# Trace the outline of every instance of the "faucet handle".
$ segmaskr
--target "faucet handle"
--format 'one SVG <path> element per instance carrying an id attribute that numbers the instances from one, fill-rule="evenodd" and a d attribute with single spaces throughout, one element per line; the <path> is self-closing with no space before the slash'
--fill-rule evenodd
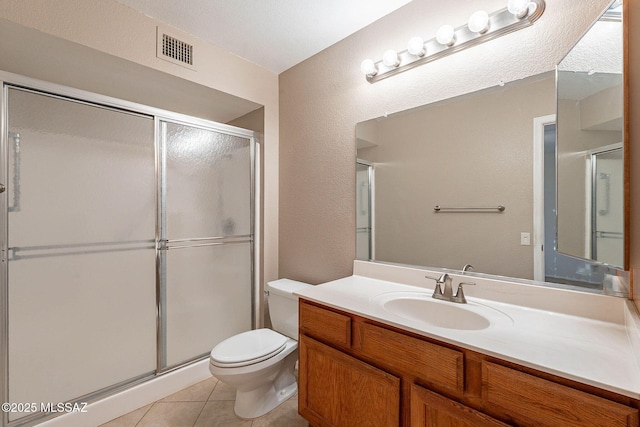
<path id="1" fill-rule="evenodd" d="M 469 282 L 462 282 L 458 284 L 458 286 L 457 293 L 461 293 L 462 295 L 463 289 L 463 285 L 468 286 L 475 286 L 476 284 L 477 283 Z"/>
<path id="2" fill-rule="evenodd" d="M 441 286 L 442 283 L 444 283 L 441 279 L 443 278 L 441 277 L 438 278 L 429 276 L 425 276 L 425 278 L 430 279 L 435 281 L 435 285 L 434 292 L 432 296 L 432 297 L 437 299 L 441 299 L 443 298 L 443 294 Z"/>
<path id="3" fill-rule="evenodd" d="M 464 297 L 463 285 L 469 286 L 473 286 L 477 284 L 476 283 L 468 282 L 462 282 L 458 284 L 458 287 L 456 293 L 453 297 L 453 301 L 456 302 L 461 303 L 465 303 L 467 302 L 465 296 Z"/>
<path id="4" fill-rule="evenodd" d="M 450 276 L 446 273 L 443 273 L 440 277 L 426 276 L 424 277 L 433 280 L 437 283 L 435 284 L 443 284 L 447 282 L 447 280 L 450 280 Z"/>

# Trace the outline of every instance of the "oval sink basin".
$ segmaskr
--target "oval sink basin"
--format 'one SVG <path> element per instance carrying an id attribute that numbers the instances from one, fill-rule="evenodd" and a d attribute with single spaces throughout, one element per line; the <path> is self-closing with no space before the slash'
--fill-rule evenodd
<path id="1" fill-rule="evenodd" d="M 372 302 L 379 304 L 387 312 L 403 318 L 441 328 L 463 330 L 481 330 L 496 326 L 506 326 L 514 324 L 512 319 L 504 313 L 491 307 L 478 303 L 470 301 L 465 304 L 455 303 L 433 299 L 430 294 L 423 292 L 394 292 L 377 296 Z"/>

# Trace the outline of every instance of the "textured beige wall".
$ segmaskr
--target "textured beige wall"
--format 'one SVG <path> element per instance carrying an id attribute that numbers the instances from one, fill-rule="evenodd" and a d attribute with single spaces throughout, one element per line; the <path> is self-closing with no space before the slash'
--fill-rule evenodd
<path id="1" fill-rule="evenodd" d="M 138 91 L 145 94 L 146 98 L 133 100 L 175 111 L 177 107 L 184 113 L 206 117 L 207 104 L 218 90 L 264 107 L 264 184 L 267 189 L 264 194 L 264 280 L 277 279 L 278 237 L 278 204 L 279 130 L 278 79 L 276 74 L 192 36 L 173 29 L 172 33 L 194 43 L 196 71 L 156 58 L 156 26 L 163 24 L 113 0 L 3 0 L 0 4 L 0 36 L 11 43 L 0 43 L 0 69 L 20 72 L 25 75 L 129 100 Z M 45 45 L 30 45 L 14 39 L 16 24 L 48 36 L 44 41 Z M 29 56 L 29 52 L 47 52 L 49 42 L 57 47 L 59 38 L 79 45 L 57 56 L 43 59 L 36 55 Z M 172 82 L 190 91 L 182 94 L 170 85 L 157 87 L 154 97 L 152 83 Z M 91 54 L 86 51 L 91 50 L 104 55 Z M 122 66 L 120 72 L 112 70 Z M 35 36 L 39 43 L 44 39 Z M 174 79 L 164 78 L 163 73 Z M 156 104 L 168 101 L 166 105 Z"/>
<path id="2" fill-rule="evenodd" d="M 533 119 L 555 113 L 555 78 L 552 72 L 528 80 L 478 93 L 378 120 L 378 146 L 357 151 L 358 157 L 375 163 L 375 256 L 377 260 L 416 265 L 436 266 L 457 269 L 468 263 L 472 264 L 477 272 L 522 278 L 533 279 L 533 245 L 520 245 L 520 232 L 533 233 Z M 504 213 L 434 213 L 433 206 L 495 206 L 506 205 Z"/>
<path id="3" fill-rule="evenodd" d="M 378 60 L 386 49 L 402 50 L 411 36 L 419 35 L 430 39 L 440 25 L 448 22 L 455 26 L 460 25 L 477 9 L 498 10 L 505 6 L 500 0 L 458 1 L 450 8 L 441 1 L 415 0 L 402 8 L 280 75 L 280 240 L 279 275 L 284 277 L 318 283 L 350 275 L 355 254 L 355 124 L 361 121 L 489 87 L 552 70 L 600 13 L 608 6 L 609 0 L 590 0 L 586 1 L 560 0 L 548 1 L 545 13 L 534 26 L 433 62 L 370 85 L 358 69 L 361 61 L 368 57 Z"/>

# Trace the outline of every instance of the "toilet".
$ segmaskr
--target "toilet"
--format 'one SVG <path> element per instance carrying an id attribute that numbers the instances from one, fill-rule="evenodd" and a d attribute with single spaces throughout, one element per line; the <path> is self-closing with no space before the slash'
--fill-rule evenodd
<path id="1" fill-rule="evenodd" d="M 213 348 L 210 355 L 209 369 L 213 376 L 236 389 L 236 397 L 234 409 L 237 416 L 247 419 L 255 418 L 268 413 L 297 392 L 297 384 L 294 371 L 298 356 L 298 298 L 293 292 L 312 285 L 287 279 L 282 279 L 267 283 L 266 288 L 270 317 L 273 329 L 262 328 L 241 333 L 222 341 Z"/>

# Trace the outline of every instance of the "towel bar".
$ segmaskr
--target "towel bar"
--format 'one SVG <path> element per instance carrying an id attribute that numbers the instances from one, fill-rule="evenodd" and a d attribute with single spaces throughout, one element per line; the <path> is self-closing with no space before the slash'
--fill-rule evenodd
<path id="1" fill-rule="evenodd" d="M 495 211 L 502 212 L 506 209 L 504 205 L 499 205 L 496 207 L 443 207 L 437 204 L 434 208 L 435 213 L 444 212 L 460 212 L 467 211 L 465 212 L 486 211 Z"/>

